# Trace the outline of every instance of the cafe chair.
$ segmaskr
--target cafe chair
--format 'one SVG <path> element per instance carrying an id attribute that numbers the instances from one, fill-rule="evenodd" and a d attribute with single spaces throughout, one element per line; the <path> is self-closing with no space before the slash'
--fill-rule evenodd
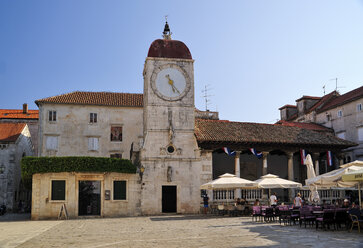
<path id="1" fill-rule="evenodd" d="M 360 221 L 356 215 L 354 215 L 350 214 L 351 222 L 352 220 L 351 226 L 350 233 L 355 225 L 358 227 L 358 231 L 360 234 L 360 222 L 362 222 L 363 220 Z"/>

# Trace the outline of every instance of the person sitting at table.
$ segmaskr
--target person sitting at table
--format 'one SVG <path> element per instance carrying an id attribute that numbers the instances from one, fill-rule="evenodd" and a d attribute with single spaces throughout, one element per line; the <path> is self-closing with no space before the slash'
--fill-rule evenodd
<path id="1" fill-rule="evenodd" d="M 260 202 L 259 199 L 256 199 L 254 203 L 254 206 L 260 206 Z"/>
<path id="2" fill-rule="evenodd" d="M 246 200 L 245 198 L 242 198 L 240 202 L 241 205 L 245 205 L 247 201 Z"/>
<path id="3" fill-rule="evenodd" d="M 340 208 L 341 206 L 342 208 L 342 199 L 337 199 L 336 202 L 336 207 Z"/>
<path id="4" fill-rule="evenodd" d="M 351 206 L 351 209 L 355 208 L 359 208 L 357 203 L 355 202 L 353 202 Z"/>
<path id="5" fill-rule="evenodd" d="M 241 201 L 240 198 L 237 198 L 235 204 L 235 206 L 240 205 L 241 205 Z"/>
<path id="6" fill-rule="evenodd" d="M 344 200 L 342 208 L 349 208 L 349 204 L 350 206 L 349 201 L 348 199 L 344 199 Z"/>
<path id="7" fill-rule="evenodd" d="M 297 207 L 301 207 L 302 206 L 302 202 L 301 195 L 302 194 L 298 193 L 294 200 L 294 206 Z"/>

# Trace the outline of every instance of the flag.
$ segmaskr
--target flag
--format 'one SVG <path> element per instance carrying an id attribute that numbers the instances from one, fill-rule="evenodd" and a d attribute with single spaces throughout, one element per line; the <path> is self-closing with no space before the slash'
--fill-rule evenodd
<path id="1" fill-rule="evenodd" d="M 305 149 L 300 149 L 301 160 L 301 164 L 303 165 L 305 161 L 306 157 L 306 153 Z"/>
<path id="2" fill-rule="evenodd" d="M 261 158 L 263 156 L 262 152 L 257 152 L 255 148 L 250 148 L 251 153 L 255 155 L 257 158 Z"/>
<path id="3" fill-rule="evenodd" d="M 224 152 L 230 156 L 232 156 L 236 154 L 236 152 L 234 151 L 230 151 L 232 150 L 227 147 L 223 147 Z"/>
<path id="4" fill-rule="evenodd" d="M 329 166 L 332 166 L 333 164 L 332 158 L 332 154 L 331 151 L 327 151 L 327 162 Z"/>

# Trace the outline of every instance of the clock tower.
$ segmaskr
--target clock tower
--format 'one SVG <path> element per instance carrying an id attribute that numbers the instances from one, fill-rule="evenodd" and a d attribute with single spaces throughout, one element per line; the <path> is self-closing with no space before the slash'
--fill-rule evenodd
<path id="1" fill-rule="evenodd" d="M 144 123 L 143 144 L 140 154 L 140 160 L 142 173 L 141 184 L 141 210 L 143 214 L 158 214 L 163 212 L 194 213 L 199 211 L 200 197 L 199 185 L 201 185 L 200 176 L 201 169 L 199 149 L 194 134 L 194 115 L 195 111 L 194 100 L 194 74 L 193 65 L 194 61 L 188 48 L 183 42 L 171 39 L 171 34 L 167 21 L 163 33 L 163 39 L 156 39 L 150 46 L 144 67 Z"/>

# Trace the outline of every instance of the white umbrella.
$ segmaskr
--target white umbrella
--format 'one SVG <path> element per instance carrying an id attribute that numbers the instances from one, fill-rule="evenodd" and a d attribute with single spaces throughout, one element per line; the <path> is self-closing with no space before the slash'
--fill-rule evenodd
<path id="1" fill-rule="evenodd" d="M 200 186 L 200 189 L 212 190 L 216 189 L 220 190 L 221 189 L 229 189 L 248 188 L 252 188 L 256 187 L 256 184 L 252 181 L 240 178 L 232 174 L 227 173 L 222 175 L 219 178 L 207 183 Z"/>
<path id="2" fill-rule="evenodd" d="M 342 176 L 342 179 L 343 181 L 356 182 L 358 183 L 358 187 L 359 203 L 359 207 L 362 207 L 361 196 L 361 184 L 363 181 L 363 167 L 362 169 L 354 171 L 348 172 Z"/>
<path id="3" fill-rule="evenodd" d="M 353 187 L 358 183 L 356 182 L 346 182 L 342 180 L 342 175 L 346 174 L 347 173 L 359 170 L 363 168 L 363 161 L 356 161 L 340 166 L 340 168 L 324 174 L 306 180 L 306 184 L 309 186 L 314 185 L 321 187 Z"/>
<path id="4" fill-rule="evenodd" d="M 296 182 L 280 178 L 278 176 L 271 174 L 266 174 L 268 175 L 261 176 L 261 178 L 253 182 L 257 183 L 258 188 L 269 189 L 269 195 L 271 195 L 271 189 L 276 188 L 298 188 L 302 186 L 301 184 Z"/>
<path id="5" fill-rule="evenodd" d="M 257 184 L 258 188 L 270 189 L 275 188 L 298 188 L 302 186 L 301 184 L 296 182 L 280 178 L 277 176 L 272 174 L 269 174 L 262 176 L 260 179 L 253 181 Z"/>
<path id="6" fill-rule="evenodd" d="M 313 162 L 310 154 L 308 154 L 304 162 L 304 163 L 307 167 L 307 177 L 308 179 L 315 178 L 316 176 L 313 165 Z M 309 187 L 310 191 L 309 198 L 309 202 L 317 204 L 320 200 L 319 194 L 317 190 L 317 186 L 316 185 L 312 185 L 310 186 Z"/>

